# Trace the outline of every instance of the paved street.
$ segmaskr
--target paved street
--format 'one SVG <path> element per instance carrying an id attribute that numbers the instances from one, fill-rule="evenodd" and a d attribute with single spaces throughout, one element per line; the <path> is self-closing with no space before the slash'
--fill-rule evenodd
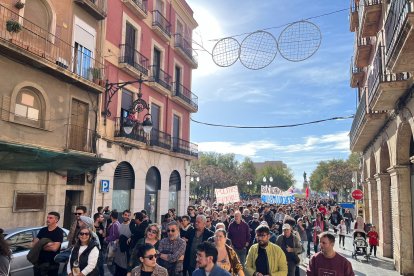
<path id="1" fill-rule="evenodd" d="M 355 275 L 363 276 L 367 275 L 368 276 L 372 275 L 381 276 L 393 276 L 400 275 L 394 268 L 392 259 L 385 258 L 379 257 L 372 257 L 367 264 L 363 256 L 358 256 L 358 259 L 356 260 L 352 258 L 353 247 L 352 242 L 352 235 L 347 235 L 345 239 L 345 249 L 339 248 L 338 242 L 338 238 L 336 239 L 335 250 L 345 257 L 351 261 L 353 269 L 354 269 Z M 302 266 L 301 269 L 301 275 L 305 275 L 306 268 Z"/>

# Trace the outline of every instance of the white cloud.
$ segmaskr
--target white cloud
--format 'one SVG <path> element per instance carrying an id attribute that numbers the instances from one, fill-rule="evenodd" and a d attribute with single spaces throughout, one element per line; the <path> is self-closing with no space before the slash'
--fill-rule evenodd
<path id="1" fill-rule="evenodd" d="M 306 137 L 302 143 L 294 144 L 282 145 L 274 141 L 261 140 L 242 143 L 220 141 L 214 142 L 202 142 L 198 144 L 200 151 L 212 151 L 225 154 L 228 153 L 233 153 L 237 155 L 245 156 L 253 158 L 257 156 L 260 151 L 269 151 L 269 150 L 281 153 L 285 153 L 312 152 L 318 153 L 325 152 L 349 152 L 349 142 L 348 131 L 331 134 L 323 135 L 319 137 L 313 136 Z"/>

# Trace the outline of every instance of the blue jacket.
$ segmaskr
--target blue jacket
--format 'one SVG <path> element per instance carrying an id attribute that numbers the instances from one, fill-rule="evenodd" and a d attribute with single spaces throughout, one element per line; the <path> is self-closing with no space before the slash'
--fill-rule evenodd
<path id="1" fill-rule="evenodd" d="M 231 274 L 223 269 L 216 265 L 215 264 L 209 275 L 212 276 L 231 276 Z M 206 276 L 206 273 L 204 269 L 199 269 L 201 268 L 197 269 L 192 273 L 192 276 Z"/>

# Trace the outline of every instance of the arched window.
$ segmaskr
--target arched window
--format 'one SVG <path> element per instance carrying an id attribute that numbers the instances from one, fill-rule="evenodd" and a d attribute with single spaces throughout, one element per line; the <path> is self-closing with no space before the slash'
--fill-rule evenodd
<path id="1" fill-rule="evenodd" d="M 159 170 L 155 167 L 151 167 L 148 171 L 146 176 L 145 195 L 145 204 L 144 208 L 148 213 L 148 215 L 153 222 L 157 222 L 157 214 L 158 196 L 158 192 L 161 188 L 161 178 Z"/>
<path id="2" fill-rule="evenodd" d="M 15 111 L 15 121 L 31 125 L 37 127 L 44 127 L 44 107 L 43 100 L 40 94 L 36 90 L 29 87 L 23 87 L 18 93 L 16 98 Z"/>
<path id="3" fill-rule="evenodd" d="M 51 27 L 52 17 L 50 8 L 49 4 L 42 0 L 26 0 L 25 2 L 24 13 L 24 17 L 41 28 L 49 32 L 51 31 Z M 39 35 L 41 34 L 36 34 Z"/>
<path id="4" fill-rule="evenodd" d="M 118 212 L 122 212 L 125 210 L 130 209 L 131 190 L 134 189 L 135 183 L 135 174 L 133 169 L 131 165 L 127 162 L 120 162 L 116 168 L 114 175 L 114 183 L 112 197 L 112 209 L 117 209 Z"/>
<path id="5" fill-rule="evenodd" d="M 174 208 L 177 212 L 178 210 L 178 191 L 181 190 L 181 178 L 179 173 L 177 173 L 179 172 L 175 170 L 171 173 L 169 181 L 169 209 L 172 208 Z"/>

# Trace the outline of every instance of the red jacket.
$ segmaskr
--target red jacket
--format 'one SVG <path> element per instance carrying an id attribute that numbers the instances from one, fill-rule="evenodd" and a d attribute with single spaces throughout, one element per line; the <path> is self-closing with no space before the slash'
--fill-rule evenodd
<path id="1" fill-rule="evenodd" d="M 377 232 L 375 231 L 369 231 L 367 235 L 369 238 L 369 245 L 374 246 L 378 246 L 379 244 L 379 236 Z"/>

